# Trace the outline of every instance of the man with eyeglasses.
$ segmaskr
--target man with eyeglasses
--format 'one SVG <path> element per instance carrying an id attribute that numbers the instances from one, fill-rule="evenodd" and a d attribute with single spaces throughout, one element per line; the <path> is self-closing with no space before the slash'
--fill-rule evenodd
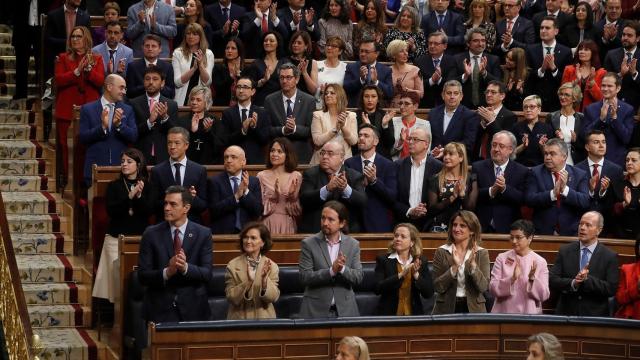
<path id="1" fill-rule="evenodd" d="M 421 28 L 425 34 L 430 34 L 436 31 L 443 31 L 448 37 L 449 46 L 446 51 L 450 54 L 454 54 L 462 50 L 464 45 L 464 41 L 465 29 L 463 16 L 457 12 L 449 10 L 450 0 L 430 0 L 429 3 L 433 11 L 422 17 L 421 22 Z"/>
<path id="2" fill-rule="evenodd" d="M 224 148 L 235 144 L 245 150 L 247 164 L 264 164 L 264 157 L 263 148 L 269 139 L 269 132 L 270 120 L 266 111 L 260 107 L 252 104 L 252 98 L 256 91 L 255 86 L 255 82 L 251 77 L 243 76 L 238 79 L 235 89 L 235 96 L 237 104 L 224 110 L 222 114 L 221 122 L 222 126 L 220 139 L 224 142 Z"/>
<path id="3" fill-rule="evenodd" d="M 404 159 L 410 155 L 409 148 L 409 144 L 407 140 L 412 130 L 419 127 L 426 129 L 429 134 L 431 130 L 430 122 L 417 117 L 415 113 L 418 107 L 419 98 L 417 94 L 408 92 L 403 94 L 398 102 L 400 116 L 395 116 L 395 110 L 387 111 L 383 120 L 383 124 L 390 116 L 394 132 L 394 143 L 391 150 L 392 160 Z"/>
<path id="4" fill-rule="evenodd" d="M 396 172 L 398 176 L 397 191 L 397 199 L 394 206 L 394 211 L 397 222 L 412 222 L 420 231 L 424 228 L 427 222 L 428 186 L 428 180 L 442 170 L 442 163 L 438 160 L 430 156 L 428 151 L 431 141 L 431 134 L 424 128 L 419 127 L 412 130 L 407 139 L 409 146 L 410 156 L 404 159 L 395 162 Z"/>
<path id="5" fill-rule="evenodd" d="M 445 53 L 448 45 L 448 37 L 443 31 L 437 31 L 430 34 L 428 38 L 428 54 L 423 55 L 416 59 L 415 64 L 420 70 L 423 76 L 424 91 L 424 95 L 421 100 L 420 105 L 421 108 L 432 108 L 443 103 L 443 101 L 440 95 L 442 91 L 442 86 L 446 81 L 455 71 L 455 63 L 453 57 Z"/>
<path id="6" fill-rule="evenodd" d="M 297 84 L 300 79 L 300 71 L 297 66 L 290 63 L 285 63 L 278 68 L 281 90 L 273 93 L 267 96 L 264 102 L 264 107 L 270 118 L 270 138 L 274 138 L 284 136 L 288 138 L 293 144 L 300 163 L 304 164 L 308 163 L 312 156 L 311 137 L 311 126 L 313 114 L 315 110 L 315 98 L 312 96 L 302 91 L 298 91 Z"/>
<path id="7" fill-rule="evenodd" d="M 524 202 L 524 191 L 529 173 L 529 169 L 515 161 L 516 138 L 510 131 L 501 130 L 492 135 L 490 158 L 472 163 L 472 171 L 476 174 L 478 189 L 478 199 L 475 212 L 482 226 L 483 232 L 492 233 L 509 233 L 511 224 L 516 220 L 521 218 L 520 209 Z"/>
<path id="8" fill-rule="evenodd" d="M 495 54 L 504 55 L 513 47 L 519 47 L 525 49 L 530 44 L 534 43 L 536 38 L 533 23 L 528 19 L 520 15 L 521 5 L 521 0 L 504 0 L 502 7 L 504 11 L 505 17 L 496 23 L 497 40 L 495 47 Z"/>
<path id="9" fill-rule="evenodd" d="M 512 126 L 517 122 L 517 116 L 503 105 L 506 94 L 506 87 L 502 82 L 495 80 L 491 80 L 487 86 L 484 95 L 486 106 L 482 106 L 478 107 L 477 112 L 479 118 L 480 124 L 476 146 L 472 157 L 478 159 L 488 159 L 491 154 L 491 140 L 494 135 L 503 130 L 511 131 Z"/>
<path id="10" fill-rule="evenodd" d="M 365 39 L 360 43 L 359 56 L 359 60 L 353 63 L 347 64 L 345 73 L 344 86 L 345 91 L 349 99 L 348 107 L 354 107 L 358 106 L 357 101 L 358 95 L 364 86 L 369 85 L 374 85 L 380 88 L 387 100 L 391 99 L 393 95 L 392 74 L 391 69 L 386 65 L 377 62 L 379 51 L 378 46 L 373 39 Z"/>
<path id="11" fill-rule="evenodd" d="M 345 154 L 343 144 L 336 141 L 329 141 L 322 148 L 320 152 L 320 164 L 309 168 L 304 172 L 299 196 L 303 211 L 299 232 L 304 233 L 317 233 L 320 229 L 320 221 L 322 208 L 325 203 L 331 200 L 335 200 L 344 204 L 352 215 L 349 224 L 349 232 L 362 232 L 361 209 L 367 205 L 367 198 L 364 187 L 364 176 L 355 170 L 344 166 Z"/>

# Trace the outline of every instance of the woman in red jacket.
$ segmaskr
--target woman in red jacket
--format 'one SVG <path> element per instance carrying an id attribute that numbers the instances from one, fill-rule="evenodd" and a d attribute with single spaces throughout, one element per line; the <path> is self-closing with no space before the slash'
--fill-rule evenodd
<path id="1" fill-rule="evenodd" d="M 619 305 L 619 308 L 615 315 L 617 318 L 640 319 L 640 245 L 640 236 L 638 236 L 635 245 L 636 262 L 634 263 L 622 265 L 620 272 L 619 284 L 616 294 L 616 300 Z"/>
<path id="2" fill-rule="evenodd" d="M 597 44 L 592 40 L 585 40 L 578 44 L 573 61 L 574 65 L 569 65 L 565 67 L 561 83 L 572 82 L 575 86 L 579 86 L 582 92 L 583 96 L 582 102 L 577 106 L 576 111 L 581 112 L 589 105 L 594 102 L 600 101 L 603 97 L 600 88 L 602 77 L 606 74 L 606 70 L 602 68 L 599 56 L 599 50 Z"/>
<path id="3" fill-rule="evenodd" d="M 68 129 L 73 119 L 73 105 L 80 105 L 97 100 L 100 96 L 100 90 L 104 81 L 104 68 L 101 55 L 92 53 L 92 40 L 90 30 L 83 26 L 73 27 L 71 34 L 67 40 L 67 51 L 58 55 L 55 66 L 55 78 L 56 94 L 55 113 L 57 133 L 56 142 L 57 146 L 58 162 L 62 164 L 57 173 L 58 188 L 63 189 L 67 183 L 68 165 L 68 154 L 67 137 Z"/>

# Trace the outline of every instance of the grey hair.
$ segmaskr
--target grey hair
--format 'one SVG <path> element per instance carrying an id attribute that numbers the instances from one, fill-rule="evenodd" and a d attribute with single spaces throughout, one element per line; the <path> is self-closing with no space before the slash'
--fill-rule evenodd
<path id="1" fill-rule="evenodd" d="M 167 134 L 181 134 L 186 143 L 189 143 L 190 139 L 190 136 L 188 130 L 180 126 L 176 126 L 169 129 Z"/>
<path id="2" fill-rule="evenodd" d="M 445 89 L 449 87 L 457 87 L 461 93 L 462 91 L 462 84 L 457 80 L 449 80 L 445 82 L 443 86 L 443 93 Z"/>
<path id="3" fill-rule="evenodd" d="M 596 215 L 598 218 L 598 226 L 599 228 L 603 228 L 604 226 L 604 218 L 602 214 L 600 212 L 596 211 L 588 211 L 582 216 L 589 214 Z"/>
<path id="4" fill-rule="evenodd" d="M 329 144 L 333 144 L 334 145 L 340 149 L 340 152 L 343 158 L 346 154 L 344 148 L 344 146 L 342 142 L 337 140 L 331 140 L 329 141 L 323 145 L 323 147 Z"/>
<path id="5" fill-rule="evenodd" d="M 444 44 L 448 44 L 448 37 L 445 32 L 441 31 L 436 31 L 431 33 L 430 33 L 428 37 L 429 38 L 436 36 L 440 36 L 442 37 L 442 41 Z"/>
<path id="6" fill-rule="evenodd" d="M 213 101 L 212 100 L 212 95 L 211 90 L 206 86 L 198 85 L 194 87 L 193 87 L 189 94 L 189 99 L 193 96 L 202 93 L 204 97 L 204 100 L 206 105 L 206 109 L 209 109 L 212 105 Z"/>
<path id="7" fill-rule="evenodd" d="M 539 333 L 530 336 L 527 340 L 527 349 L 531 344 L 536 343 L 540 344 L 543 349 L 544 353 L 544 360 L 564 360 L 562 345 L 557 338 L 553 335 L 549 333 Z"/>
<path id="8" fill-rule="evenodd" d="M 487 33 L 485 29 L 484 28 L 476 27 L 468 30 L 465 35 L 465 43 L 468 43 L 471 39 L 474 33 L 475 34 L 480 34 L 486 38 L 487 37 Z"/>
<path id="9" fill-rule="evenodd" d="M 574 104 L 578 104 L 582 102 L 583 96 L 581 89 L 579 86 L 575 85 L 571 82 L 564 82 L 558 89 L 557 94 L 559 95 L 562 90 L 567 89 L 571 90 Z"/>
<path id="10" fill-rule="evenodd" d="M 280 75 L 281 71 L 284 70 L 293 70 L 294 76 L 294 77 L 299 78 L 300 76 L 300 71 L 298 67 L 289 62 L 282 64 L 278 69 L 278 75 Z"/>
<path id="11" fill-rule="evenodd" d="M 567 143 L 563 140 L 559 138 L 551 138 L 546 142 L 544 146 L 546 147 L 553 146 L 557 146 L 560 150 L 560 152 L 565 156 L 569 155 L 568 154 L 568 147 Z"/>
<path id="12" fill-rule="evenodd" d="M 428 128 L 424 126 L 416 126 L 415 128 L 411 130 L 411 133 L 413 133 L 418 130 L 423 130 L 425 133 L 426 134 L 428 143 L 427 148 L 430 148 L 432 140 L 432 135 Z"/>
<path id="13" fill-rule="evenodd" d="M 515 150 L 517 146 L 517 140 L 515 136 L 511 131 L 506 130 L 502 130 L 494 134 L 492 140 L 496 138 L 496 136 L 503 135 L 508 137 L 511 143 L 512 147 L 512 151 L 510 155 L 510 160 L 515 160 L 516 156 L 516 154 Z"/>
<path id="14" fill-rule="evenodd" d="M 541 107 L 541 98 L 537 95 L 529 95 L 523 99 L 523 104 L 528 101 L 533 101 L 536 103 L 537 107 Z"/>

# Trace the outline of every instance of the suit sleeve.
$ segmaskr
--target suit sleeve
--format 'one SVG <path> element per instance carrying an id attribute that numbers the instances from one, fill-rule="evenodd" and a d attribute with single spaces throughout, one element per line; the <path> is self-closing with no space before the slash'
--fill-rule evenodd
<path id="1" fill-rule="evenodd" d="M 177 28 L 175 14 L 173 10 L 174 9 L 170 9 L 169 14 L 169 18 L 167 24 L 162 24 L 156 21 L 155 27 L 151 31 L 162 36 L 166 38 L 172 38 L 176 36 L 177 32 Z"/>
<path id="2" fill-rule="evenodd" d="M 79 138 L 80 142 L 86 145 L 90 145 L 96 142 L 101 141 L 107 138 L 108 136 L 107 132 L 102 128 L 102 122 L 99 113 L 97 122 L 92 119 L 93 115 L 89 112 L 88 105 L 81 106 L 80 115 L 80 125 Z"/>
<path id="3" fill-rule="evenodd" d="M 352 174 L 347 173 L 348 182 L 352 189 L 351 196 L 346 200 L 351 204 L 356 207 L 363 208 L 366 206 L 367 197 L 365 191 L 363 182 L 364 176 L 354 170 L 350 173 Z"/>
<path id="4" fill-rule="evenodd" d="M 487 249 L 482 249 L 476 253 L 477 259 L 477 265 L 475 270 L 473 273 L 470 265 L 465 265 L 465 279 L 470 279 L 473 286 L 481 293 L 488 289 L 490 274 L 490 268 L 489 255 Z M 467 262 L 470 263 L 470 260 Z"/>
<path id="5" fill-rule="evenodd" d="M 386 171 L 384 174 L 376 173 L 376 183 L 368 185 L 368 189 L 369 188 L 389 205 L 394 204 L 397 196 L 397 178 L 396 169 L 393 163 L 391 163 L 386 167 Z M 378 167 L 378 171 L 380 170 Z"/>
<path id="6" fill-rule="evenodd" d="M 359 244 L 356 240 L 352 240 L 353 246 L 349 254 L 344 254 L 348 257 L 345 266 L 344 271 L 336 274 L 336 276 L 345 280 L 352 286 L 360 284 L 362 282 L 363 276 L 362 266 L 360 258 L 360 248 Z"/>
<path id="7" fill-rule="evenodd" d="M 605 269 L 605 277 L 601 279 L 594 276 L 588 276 L 581 286 L 581 290 L 585 293 L 593 294 L 604 297 L 610 297 L 615 296 L 618 285 L 619 278 L 618 261 L 616 254 L 612 252 L 608 252 L 606 256 L 601 259 L 602 261 L 606 262 Z"/>
<path id="8" fill-rule="evenodd" d="M 198 250 L 197 256 L 193 259 L 196 262 L 189 262 L 188 265 L 187 273 L 183 275 L 185 279 L 206 284 L 210 281 L 211 277 L 212 259 L 212 239 L 211 232 L 208 228 L 204 228 L 199 235 L 200 247 Z"/>
<path id="9" fill-rule="evenodd" d="M 127 12 L 127 21 L 128 25 L 126 31 L 126 37 L 133 42 L 144 32 L 146 24 L 140 21 L 139 20 L 138 15 L 135 10 L 135 6 L 130 6 Z"/>
<path id="10" fill-rule="evenodd" d="M 492 268 L 491 273 L 491 278 L 489 286 L 490 292 L 493 295 L 497 298 L 507 298 L 513 295 L 514 289 L 512 282 L 512 274 L 505 274 L 503 269 L 505 256 L 501 253 L 496 259 Z"/>
<path id="11" fill-rule="evenodd" d="M 323 186 L 318 186 L 319 184 L 317 181 L 319 176 L 321 176 L 320 172 L 313 169 L 310 171 L 308 170 L 303 172 L 302 182 L 300 190 L 300 201 L 304 211 L 311 211 L 320 207 L 324 202 L 320 197 L 320 188 Z"/>
<path id="12" fill-rule="evenodd" d="M 247 211 L 252 218 L 257 218 L 261 216 L 263 211 L 262 196 L 260 184 L 257 178 L 250 177 L 249 192 L 245 195 L 241 197 L 238 203 L 242 207 Z"/>
<path id="13" fill-rule="evenodd" d="M 142 237 L 138 259 L 138 269 L 140 282 L 142 285 L 154 288 L 163 288 L 165 284 L 163 273 L 164 265 L 158 266 L 154 265 L 154 247 L 160 246 L 155 238 L 155 234 L 147 228 Z"/>
<path id="14" fill-rule="evenodd" d="M 120 126 L 116 129 L 115 133 L 123 142 L 128 143 L 135 143 L 137 139 L 138 135 L 136 123 L 136 119 L 133 111 L 131 107 L 127 106 L 123 108 L 124 110 L 124 114 Z"/>
<path id="15" fill-rule="evenodd" d="M 244 280 L 236 270 L 238 269 L 232 268 L 229 263 L 226 268 L 225 275 L 225 294 L 228 302 L 235 306 L 240 306 L 245 298 L 245 293 L 251 288 L 252 284 L 248 279 Z"/>
<path id="16" fill-rule="evenodd" d="M 197 191 L 197 195 L 193 198 L 193 210 L 199 213 L 203 211 L 207 208 L 208 191 L 207 182 L 207 175 L 205 167 L 200 167 L 200 172 L 195 187 Z"/>
<path id="17" fill-rule="evenodd" d="M 330 273 L 330 268 L 323 268 L 318 270 L 314 270 L 314 254 L 310 247 L 315 238 L 308 238 L 302 241 L 299 262 L 299 276 L 301 284 L 306 287 L 315 287 L 328 285 L 332 283 L 333 279 Z"/>
<path id="18" fill-rule="evenodd" d="M 429 298 L 433 296 L 434 292 L 433 282 L 427 258 L 425 257 L 421 257 L 422 264 L 418 274 L 420 274 L 418 280 L 413 279 L 413 284 L 419 291 L 421 295 L 425 298 Z"/>
<path id="19" fill-rule="evenodd" d="M 585 173 L 583 173 L 579 178 L 575 179 L 578 183 L 575 189 L 569 188 L 569 192 L 565 199 L 568 204 L 577 208 L 585 211 L 589 209 L 590 203 L 590 199 L 588 185 L 588 179 Z M 574 168 L 574 170 L 580 170 L 575 168 Z"/>
<path id="20" fill-rule="evenodd" d="M 551 289 L 556 292 L 568 292 L 573 291 L 571 287 L 571 283 L 577 273 L 577 269 L 573 271 L 564 270 L 565 264 L 566 249 L 559 249 L 555 262 L 552 268 L 549 275 L 549 285 Z"/>
<path id="21" fill-rule="evenodd" d="M 550 295 L 549 284 L 549 272 L 547 264 L 544 259 L 536 259 L 537 265 L 536 264 L 537 272 L 534 281 L 528 286 L 527 290 L 529 297 L 534 299 L 539 302 L 543 302 L 547 300 Z"/>
<path id="22" fill-rule="evenodd" d="M 387 260 L 387 255 L 381 255 L 376 258 L 375 276 L 376 280 L 375 292 L 378 296 L 384 293 L 397 292 L 401 286 L 405 278 L 399 278 L 397 271 L 393 271 L 392 273 L 387 273 L 387 266 L 386 268 Z"/>
<path id="23" fill-rule="evenodd" d="M 457 280 L 451 275 L 450 266 L 447 259 L 446 254 L 446 250 L 442 249 L 437 249 L 434 255 L 433 265 L 434 273 L 434 287 L 436 293 L 443 294 L 452 286 L 456 286 Z"/>
<path id="24" fill-rule="evenodd" d="M 228 196 L 224 196 L 222 186 L 224 186 L 221 179 L 215 177 L 208 180 L 209 206 L 212 218 L 222 217 L 228 213 L 234 212 L 238 206 L 234 195 L 230 192 Z"/>

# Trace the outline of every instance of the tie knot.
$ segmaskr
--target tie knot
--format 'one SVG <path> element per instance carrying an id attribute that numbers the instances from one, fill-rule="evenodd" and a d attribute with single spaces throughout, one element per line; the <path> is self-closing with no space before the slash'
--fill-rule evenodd
<path id="1" fill-rule="evenodd" d="M 600 164 L 594 163 L 593 166 L 595 170 L 597 170 L 599 165 Z"/>
<path id="2" fill-rule="evenodd" d="M 181 166 L 181 163 L 174 163 L 174 166 L 176 170 L 179 170 Z"/>
<path id="3" fill-rule="evenodd" d="M 115 50 L 109 49 L 109 52 L 110 56 L 114 56 L 112 55 L 117 51 Z"/>
<path id="4" fill-rule="evenodd" d="M 372 162 L 369 160 L 364 160 L 363 162 L 365 166 L 367 166 Z"/>
<path id="5" fill-rule="evenodd" d="M 287 105 L 291 105 L 292 103 L 291 99 L 287 99 L 287 101 L 286 99 Z"/>
<path id="6" fill-rule="evenodd" d="M 552 47 L 545 47 L 545 48 L 547 52 L 547 54 L 550 54 L 551 52 Z"/>
<path id="7" fill-rule="evenodd" d="M 175 237 L 179 237 L 180 233 L 180 231 L 177 227 L 174 231 L 174 235 Z"/>

